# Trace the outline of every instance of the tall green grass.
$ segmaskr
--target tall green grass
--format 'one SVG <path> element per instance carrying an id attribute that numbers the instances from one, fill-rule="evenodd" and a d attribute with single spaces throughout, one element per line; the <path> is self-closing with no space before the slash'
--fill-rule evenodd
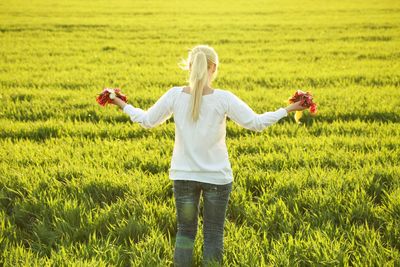
<path id="1" fill-rule="evenodd" d="M 244 130 L 230 120 L 227 124 L 227 143 L 235 179 L 227 214 L 224 261 L 227 266 L 400 266 L 400 126 L 399 4 L 394 1 L 353 1 L 349 2 L 279 1 L 121 1 L 116 2 L 100 1 L 25 1 L 0 2 L 0 266 L 172 266 L 176 224 L 172 185 L 168 175 L 174 140 L 173 117 L 157 128 L 149 130 L 141 128 L 115 107 L 101 108 L 94 100 L 103 87 L 121 87 L 133 105 L 147 109 L 170 87 L 185 84 L 186 75 L 176 65 L 189 49 L 200 42 L 212 45 L 220 56 L 221 66 L 213 87 L 230 90 L 243 99 L 258 113 L 276 109 L 297 89 L 309 90 L 314 94 L 320 110 L 316 118 L 305 114 L 302 125 L 296 125 L 291 115 L 261 133 Z M 201 263 L 202 227 L 201 223 L 195 245 L 195 266 Z"/>

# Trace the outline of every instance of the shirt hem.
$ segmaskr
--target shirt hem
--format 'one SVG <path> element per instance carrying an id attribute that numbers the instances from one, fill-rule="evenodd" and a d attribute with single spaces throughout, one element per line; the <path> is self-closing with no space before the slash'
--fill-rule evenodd
<path id="1" fill-rule="evenodd" d="M 170 170 L 169 175 L 170 180 L 187 180 L 200 182 L 220 185 L 224 185 L 233 182 L 233 176 L 227 176 L 223 174 L 220 173 L 222 172 L 209 172 L 181 171 L 171 171 Z"/>

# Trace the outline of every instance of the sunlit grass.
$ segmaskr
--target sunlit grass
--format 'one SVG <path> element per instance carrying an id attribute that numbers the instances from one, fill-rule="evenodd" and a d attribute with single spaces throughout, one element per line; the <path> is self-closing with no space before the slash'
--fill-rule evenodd
<path id="1" fill-rule="evenodd" d="M 399 5 L 393 1 L 316 2 L 312 1 L 221 1 L 121 1 L 111 4 L 106 1 L 31 1 L 0 2 L 0 266 L 172 266 L 176 224 L 172 186 L 168 173 L 174 140 L 173 118 L 157 128 L 149 130 L 141 128 L 115 107 L 102 108 L 95 101 L 95 96 L 105 87 L 121 87 L 133 105 L 147 109 L 170 87 L 185 84 L 186 75 L 176 65 L 191 46 L 201 43 L 212 45 L 219 54 L 221 63 L 214 87 L 233 91 L 259 113 L 279 109 L 296 89 L 311 90 L 319 107 L 319 114 L 313 118 L 306 113 L 300 126 L 289 116 L 261 133 L 249 132 L 229 120 L 227 124 L 227 143 L 235 179 L 227 214 L 224 260 L 227 266 L 400 266 L 400 126 Z M 201 265 L 202 224 L 195 245 L 195 265 Z"/>

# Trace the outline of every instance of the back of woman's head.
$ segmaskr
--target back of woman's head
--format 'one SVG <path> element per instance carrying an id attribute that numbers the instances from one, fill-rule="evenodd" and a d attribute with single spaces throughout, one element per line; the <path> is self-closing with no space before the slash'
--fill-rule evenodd
<path id="1" fill-rule="evenodd" d="M 215 66 L 215 70 L 211 77 L 211 81 L 210 82 L 216 78 L 218 65 L 219 63 L 217 54 L 213 48 L 207 45 L 198 45 L 190 50 L 187 59 L 182 61 L 181 67 L 186 70 L 189 70 L 190 73 L 188 81 L 191 89 L 192 101 L 192 117 L 195 122 L 198 119 L 200 110 L 202 96 L 204 87 L 208 84 L 209 80 L 209 76 L 208 74 L 211 67 Z"/>

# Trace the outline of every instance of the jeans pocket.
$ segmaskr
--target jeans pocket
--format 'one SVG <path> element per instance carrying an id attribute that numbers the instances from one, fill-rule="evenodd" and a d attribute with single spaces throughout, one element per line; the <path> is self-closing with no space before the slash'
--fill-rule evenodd
<path id="1" fill-rule="evenodd" d="M 209 184 L 204 188 L 206 192 L 207 195 L 211 198 L 215 200 L 225 200 L 230 197 L 229 196 L 229 195 L 232 189 L 232 183 L 228 183 L 230 184 L 221 185 Z"/>
<path id="2" fill-rule="evenodd" d="M 219 187 L 219 192 L 226 192 L 224 193 L 228 192 L 231 192 L 232 188 L 232 181 L 231 183 L 223 185 Z"/>
<path id="3" fill-rule="evenodd" d="M 188 189 L 187 181 L 183 180 L 174 180 L 173 185 L 173 193 L 179 195 L 179 194 L 183 194 L 187 193 Z"/>
<path id="4" fill-rule="evenodd" d="M 224 186 L 220 188 L 219 193 L 220 198 L 228 198 L 231 192 L 232 188 L 232 183 L 225 185 Z"/>

